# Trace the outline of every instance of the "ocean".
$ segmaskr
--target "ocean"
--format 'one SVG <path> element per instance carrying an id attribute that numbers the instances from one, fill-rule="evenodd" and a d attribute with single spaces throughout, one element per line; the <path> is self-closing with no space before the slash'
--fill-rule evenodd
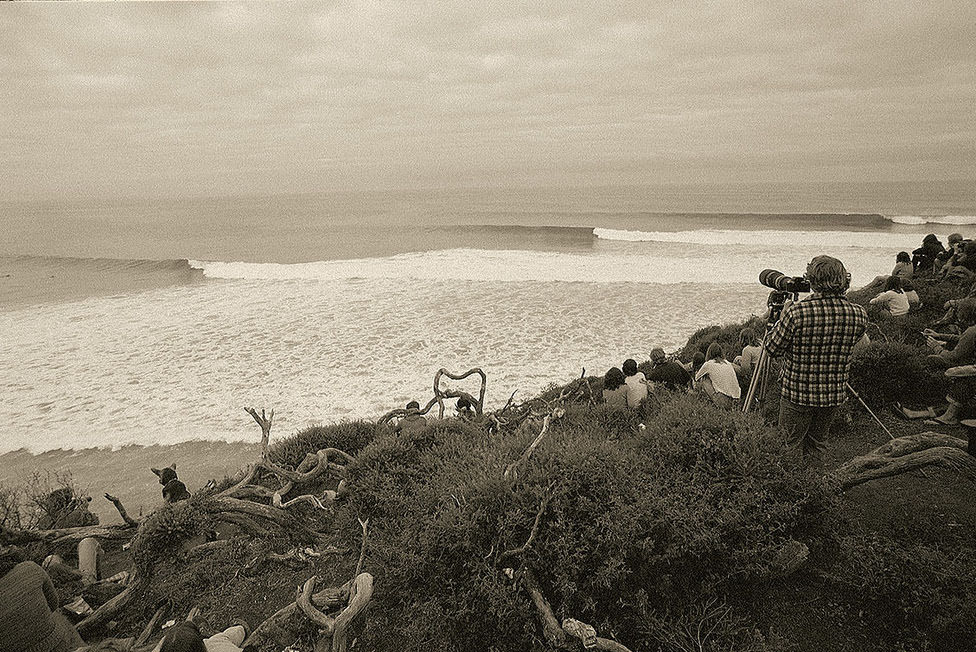
<path id="1" fill-rule="evenodd" d="M 260 433 L 243 407 L 275 408 L 274 435 L 285 436 L 309 425 L 378 416 L 413 399 L 426 403 L 435 371 L 481 367 L 488 375 L 487 407 L 501 406 L 513 391 L 523 398 L 586 373 L 600 375 L 626 358 L 645 359 L 654 345 L 675 351 L 700 326 L 737 321 L 764 310 L 767 291 L 756 279 L 765 267 L 800 275 L 812 256 L 828 253 L 845 261 L 856 287 L 892 270 L 896 253 L 915 249 L 925 233 L 976 235 L 976 202 L 967 183 L 844 186 L 494 190 L 346 193 L 276 197 L 0 204 L 5 236 L 0 249 L 0 482 L 18 482 L 27 472 L 73 466 L 88 469 L 98 492 L 121 482 L 147 505 L 155 500 L 154 477 L 145 470 L 182 455 L 199 476 L 188 480 L 191 489 L 247 460 Z M 123 459 L 130 470 L 95 473 Z M 222 449 L 223 442 L 247 442 L 252 446 Z"/>

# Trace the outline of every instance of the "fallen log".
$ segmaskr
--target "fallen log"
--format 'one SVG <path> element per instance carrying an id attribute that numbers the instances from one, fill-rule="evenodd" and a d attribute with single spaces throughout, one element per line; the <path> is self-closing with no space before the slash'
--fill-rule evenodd
<path id="1" fill-rule="evenodd" d="M 935 466 L 959 473 L 976 482 L 976 459 L 967 453 L 967 441 L 938 432 L 924 432 L 919 434 L 896 438 L 868 453 L 854 458 L 839 467 L 832 473 L 839 485 L 839 490 L 843 491 L 870 481 L 921 469 L 927 466 Z"/>

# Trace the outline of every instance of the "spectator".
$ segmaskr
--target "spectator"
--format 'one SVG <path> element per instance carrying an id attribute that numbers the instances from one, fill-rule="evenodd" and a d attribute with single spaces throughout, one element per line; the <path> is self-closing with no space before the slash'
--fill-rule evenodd
<path id="1" fill-rule="evenodd" d="M 874 305 L 881 305 L 892 316 L 902 316 L 907 314 L 910 307 L 910 303 L 908 297 L 902 289 L 900 278 L 893 275 L 888 277 L 883 292 L 871 299 L 870 303 Z"/>
<path id="2" fill-rule="evenodd" d="M 903 280 L 911 279 L 914 273 L 914 269 L 911 262 L 911 258 L 908 252 L 902 251 L 897 254 L 896 259 L 896 263 L 891 273 L 891 276 L 895 276 Z"/>
<path id="3" fill-rule="evenodd" d="M 951 257 L 960 251 L 960 245 L 963 241 L 963 236 L 958 233 L 953 233 L 947 237 L 948 245 L 947 250 L 936 257 L 936 267 L 940 269 L 944 267 Z"/>
<path id="4" fill-rule="evenodd" d="M 701 388 L 712 400 L 718 407 L 731 410 L 734 404 L 741 396 L 741 390 L 735 369 L 731 363 L 726 360 L 721 347 L 717 342 L 713 342 L 709 347 L 705 355 L 706 360 L 695 375 L 695 380 Z"/>
<path id="5" fill-rule="evenodd" d="M 623 364 L 622 370 L 625 377 L 625 381 L 627 388 L 627 403 L 630 408 L 637 408 L 646 397 L 648 392 L 646 376 L 638 370 L 636 361 L 632 359 L 627 359 Z"/>
<path id="6" fill-rule="evenodd" d="M 742 348 L 742 353 L 734 358 L 732 362 L 737 374 L 741 380 L 748 382 L 752 376 L 759 359 L 762 350 L 758 338 L 754 329 L 750 328 L 743 328 L 739 334 L 739 344 Z"/>
<path id="7" fill-rule="evenodd" d="M 461 420 L 470 421 L 474 420 L 477 416 L 471 402 L 466 397 L 459 397 L 456 403 L 456 417 Z"/>
<path id="8" fill-rule="evenodd" d="M 660 383 L 671 390 L 686 390 L 691 386 L 692 378 L 688 371 L 678 362 L 668 360 L 663 349 L 655 348 L 650 351 L 650 360 L 653 367 L 647 376 L 647 380 L 652 383 Z"/>
<path id="9" fill-rule="evenodd" d="M 928 234 L 923 238 L 922 247 L 915 249 L 912 253 L 913 255 L 912 262 L 915 273 L 929 272 L 933 270 L 937 257 L 941 254 L 945 254 L 946 250 L 935 234 Z"/>
<path id="10" fill-rule="evenodd" d="M 619 407 L 627 407 L 627 403 L 628 387 L 625 381 L 625 376 L 620 368 L 614 367 L 607 371 L 604 377 L 603 392 L 603 399 L 608 406 Z"/>
<path id="11" fill-rule="evenodd" d="M 409 401 L 406 405 L 407 414 L 401 418 L 394 428 L 394 432 L 401 434 L 410 434 L 418 432 L 424 429 L 427 424 L 426 418 L 420 414 L 420 407 L 418 401 Z"/>
<path id="12" fill-rule="evenodd" d="M 784 358 L 782 370 L 782 388 L 779 418 L 779 428 L 801 452 L 806 463 L 818 462 L 824 453 L 826 436 L 837 408 L 845 402 L 851 354 L 858 343 L 866 338 L 867 314 L 863 307 L 852 303 L 844 296 L 850 284 L 850 277 L 841 261 L 828 256 L 817 256 L 808 264 L 806 276 L 814 292 L 810 296 L 785 308 L 781 316 L 763 345 L 769 355 Z"/>
<path id="13" fill-rule="evenodd" d="M 5 652 L 68 652 L 83 646 L 84 642 L 74 627 L 59 611 L 58 595 L 48 574 L 34 562 L 25 561 L 26 557 L 18 548 L 0 546 L 0 647 Z"/>
<path id="14" fill-rule="evenodd" d="M 173 626 L 162 640 L 157 652 L 241 652 L 241 646 L 247 635 L 246 627 L 241 624 L 234 625 L 205 640 L 194 622 L 188 620 Z"/>
<path id="15" fill-rule="evenodd" d="M 927 358 L 930 363 L 944 369 L 958 368 L 976 363 L 976 300 L 968 299 L 959 304 L 957 311 L 957 323 L 965 329 L 961 335 L 938 334 L 928 329 L 922 332 L 927 336 L 927 343 L 934 353 Z M 947 398 L 948 406 L 944 413 L 934 419 L 939 423 L 946 425 L 956 425 L 959 421 L 962 407 L 971 402 L 976 394 L 976 376 L 954 374 L 947 371 L 947 375 L 952 378 Z M 921 416 L 935 416 L 935 410 L 930 407 L 923 413 L 915 413 L 900 408 L 901 413 L 910 418 Z M 950 350 L 945 345 L 954 343 L 954 347 Z"/>

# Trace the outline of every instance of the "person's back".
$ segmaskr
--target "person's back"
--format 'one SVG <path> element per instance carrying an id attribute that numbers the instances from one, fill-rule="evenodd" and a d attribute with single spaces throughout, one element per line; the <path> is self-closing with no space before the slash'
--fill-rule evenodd
<path id="1" fill-rule="evenodd" d="M 728 409 L 732 407 L 734 401 L 740 398 L 741 390 L 735 368 L 732 364 L 725 359 L 720 345 L 712 342 L 705 356 L 708 358 L 696 373 L 695 379 L 714 402 L 720 407 Z"/>
<path id="2" fill-rule="evenodd" d="M 404 434 L 409 434 L 418 432 L 427 427 L 427 419 L 422 414 L 413 413 L 405 416 L 401 419 L 398 425 L 397 431 Z"/>
<path id="3" fill-rule="evenodd" d="M 910 302 L 907 294 L 903 291 L 887 290 L 874 297 L 869 303 L 881 305 L 889 311 L 892 316 L 901 316 L 907 314 L 910 308 Z"/>
<path id="4" fill-rule="evenodd" d="M 667 361 L 656 364 L 647 376 L 647 380 L 652 382 L 661 383 L 666 387 L 677 390 L 686 389 L 690 386 L 692 379 L 690 374 L 680 363 L 673 361 Z"/>
<path id="5" fill-rule="evenodd" d="M 627 388 L 627 403 L 629 407 L 634 408 L 638 407 L 643 400 L 647 397 L 648 391 L 646 382 L 646 378 L 642 372 L 638 371 L 636 361 L 632 359 L 629 359 L 624 362 L 623 371 Z"/>
<path id="6" fill-rule="evenodd" d="M 5 652 L 69 652 L 85 644 L 73 626 L 58 611 L 57 594 L 46 572 L 38 565 L 28 560 L 16 565 L 0 578 L 0 648 Z"/>

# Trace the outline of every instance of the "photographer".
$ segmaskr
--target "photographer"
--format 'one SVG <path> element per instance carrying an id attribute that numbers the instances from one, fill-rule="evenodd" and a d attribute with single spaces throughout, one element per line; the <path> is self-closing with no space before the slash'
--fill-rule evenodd
<path id="1" fill-rule="evenodd" d="M 817 256 L 807 265 L 806 277 L 813 291 L 813 295 L 787 306 L 763 346 L 769 355 L 783 358 L 779 427 L 802 452 L 805 462 L 819 461 L 825 448 L 825 440 L 836 409 L 845 402 L 851 354 L 856 344 L 864 337 L 868 319 L 864 308 L 849 301 L 844 295 L 850 284 L 850 277 L 841 261 L 828 256 Z"/>

